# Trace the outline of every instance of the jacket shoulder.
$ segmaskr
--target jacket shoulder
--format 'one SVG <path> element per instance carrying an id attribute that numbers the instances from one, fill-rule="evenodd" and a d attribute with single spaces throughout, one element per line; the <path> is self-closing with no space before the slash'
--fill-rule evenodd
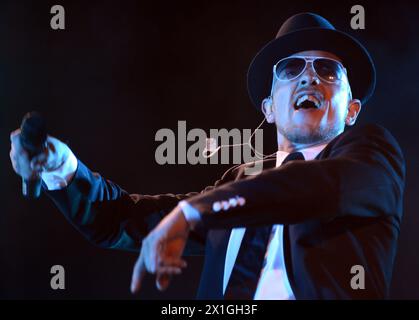
<path id="1" fill-rule="evenodd" d="M 352 143 L 363 143 L 379 145 L 384 145 L 393 149 L 398 153 L 402 154 L 400 146 L 397 140 L 389 130 L 382 126 L 377 124 L 370 123 L 352 127 L 345 131 L 340 135 L 334 139 L 334 143 L 329 143 L 332 144 L 340 145 L 341 143 L 345 144 Z"/>
<path id="2" fill-rule="evenodd" d="M 370 124 L 365 124 L 353 127 L 343 133 L 343 136 L 346 135 L 353 137 L 354 136 L 375 137 L 379 137 L 384 138 L 387 140 L 391 140 L 397 143 L 396 139 L 394 137 L 389 130 L 379 124 L 369 123 Z"/>

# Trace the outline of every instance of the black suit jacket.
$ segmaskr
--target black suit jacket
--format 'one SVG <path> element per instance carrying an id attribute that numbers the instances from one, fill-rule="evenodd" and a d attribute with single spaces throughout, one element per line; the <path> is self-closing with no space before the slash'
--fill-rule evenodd
<path id="1" fill-rule="evenodd" d="M 367 125 L 348 130 L 332 140 L 313 161 L 292 161 L 280 167 L 275 167 L 276 157 L 263 160 L 263 172 L 254 176 L 246 176 L 243 171 L 249 164 L 238 165 L 230 169 L 213 185 L 200 192 L 179 195 L 169 194 L 151 196 L 147 195 L 130 194 L 112 182 L 91 171 L 80 160 L 76 174 L 69 186 L 61 190 L 46 192 L 75 227 L 93 243 L 103 247 L 131 250 L 138 250 L 142 239 L 180 200 L 185 199 L 201 213 L 201 220 L 191 234 L 187 252 L 194 253 L 200 248 L 198 244 L 205 244 L 205 260 L 198 293 L 199 299 L 223 299 L 222 289 L 225 255 L 232 227 L 274 224 L 284 224 L 284 253 L 287 272 L 296 299 L 337 299 L 384 298 L 388 296 L 402 215 L 405 166 L 403 155 L 396 141 L 388 131 L 378 125 Z M 365 289 L 354 290 L 351 286 L 351 268 L 356 265 L 363 266 L 365 273 Z M 214 212 L 215 203 L 237 197 L 243 197 L 246 204 Z"/>

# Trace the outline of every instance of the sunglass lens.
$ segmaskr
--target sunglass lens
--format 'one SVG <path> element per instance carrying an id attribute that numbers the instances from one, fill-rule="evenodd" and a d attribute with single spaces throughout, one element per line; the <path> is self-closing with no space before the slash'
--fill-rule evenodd
<path id="1" fill-rule="evenodd" d="M 289 58 L 281 61 L 277 64 L 276 69 L 276 73 L 277 77 L 281 80 L 290 80 L 298 76 L 303 70 L 305 66 L 305 60 L 300 58 Z"/>
<path id="2" fill-rule="evenodd" d="M 331 60 L 327 59 L 316 59 L 314 62 L 314 67 L 318 75 L 325 80 L 330 82 L 334 82 L 338 80 L 341 80 L 344 74 L 344 71 L 342 66 L 336 61 Z"/>

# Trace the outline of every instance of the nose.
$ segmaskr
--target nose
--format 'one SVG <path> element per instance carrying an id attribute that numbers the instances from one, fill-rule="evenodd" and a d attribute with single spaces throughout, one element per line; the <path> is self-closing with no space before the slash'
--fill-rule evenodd
<path id="1" fill-rule="evenodd" d="M 313 68 L 307 67 L 306 69 L 301 76 L 300 81 L 300 85 L 303 86 L 317 85 L 321 82 L 320 81 L 317 75 L 314 71 Z"/>

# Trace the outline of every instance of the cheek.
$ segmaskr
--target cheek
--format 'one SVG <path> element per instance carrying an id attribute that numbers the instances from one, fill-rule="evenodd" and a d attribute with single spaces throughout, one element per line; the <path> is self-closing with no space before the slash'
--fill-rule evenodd
<path id="1" fill-rule="evenodd" d="M 291 94 L 292 90 L 293 89 L 288 86 L 282 86 L 284 87 L 276 88 L 274 95 L 273 95 L 275 103 L 275 113 L 277 117 L 279 116 L 283 116 L 288 113 L 290 107 L 291 99 Z"/>
<path id="2" fill-rule="evenodd" d="M 342 120 L 346 117 L 347 109 L 349 101 L 348 98 L 349 98 L 346 90 L 339 90 L 337 91 L 332 93 L 330 101 L 330 104 L 328 112 L 329 114 L 329 118 L 332 118 L 338 120 Z"/>

